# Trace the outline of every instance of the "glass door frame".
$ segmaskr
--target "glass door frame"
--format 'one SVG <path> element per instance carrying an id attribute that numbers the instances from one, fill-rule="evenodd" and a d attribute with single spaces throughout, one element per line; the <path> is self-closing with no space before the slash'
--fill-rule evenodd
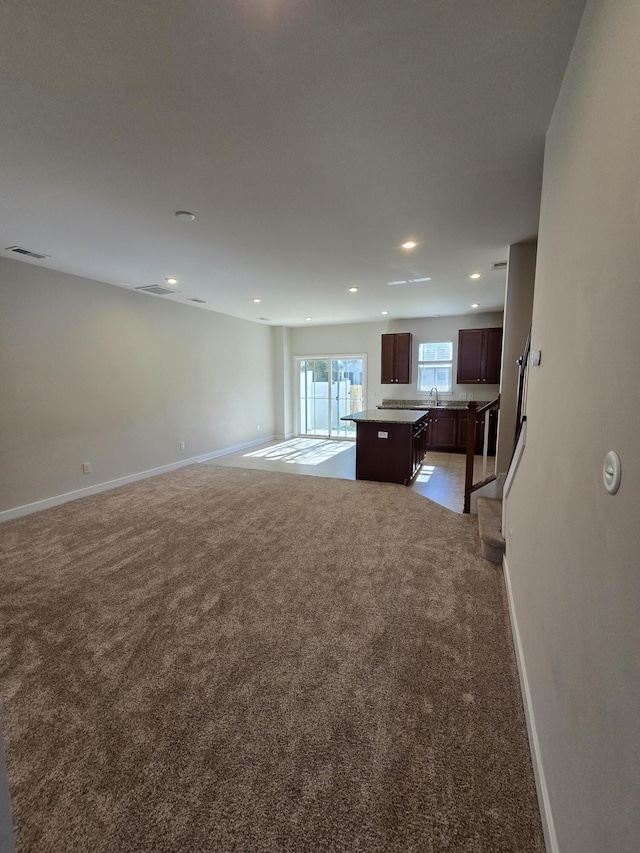
<path id="1" fill-rule="evenodd" d="M 293 378 L 294 392 L 292 398 L 296 413 L 295 418 L 295 428 L 297 437 L 312 438 L 316 437 L 321 440 L 354 441 L 356 437 L 355 429 L 352 436 L 332 434 L 331 426 L 332 410 L 339 398 L 334 398 L 329 392 L 328 399 L 328 435 L 317 435 L 301 432 L 301 398 L 299 377 L 301 363 L 308 361 L 324 361 L 329 362 L 329 372 L 332 368 L 331 361 L 362 360 L 362 400 L 363 410 L 366 409 L 367 395 L 367 353 L 351 353 L 347 354 L 317 355 L 294 356 Z"/>

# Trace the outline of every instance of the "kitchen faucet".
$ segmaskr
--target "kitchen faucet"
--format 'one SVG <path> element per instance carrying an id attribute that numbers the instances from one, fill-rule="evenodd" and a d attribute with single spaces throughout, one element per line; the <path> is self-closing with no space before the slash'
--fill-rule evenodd
<path id="1" fill-rule="evenodd" d="M 435 392 L 435 405 L 438 406 L 438 391 L 437 387 L 432 387 L 429 393 L 431 397 L 432 395 L 433 397 L 433 392 Z"/>

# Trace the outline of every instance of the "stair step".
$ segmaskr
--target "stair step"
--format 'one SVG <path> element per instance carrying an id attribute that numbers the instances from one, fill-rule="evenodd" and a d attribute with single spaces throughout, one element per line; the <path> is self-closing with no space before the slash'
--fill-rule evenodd
<path id="1" fill-rule="evenodd" d="M 495 563 L 501 563 L 505 552 L 505 540 L 502 534 L 502 500 L 483 497 L 477 498 L 478 521 L 482 556 Z"/>

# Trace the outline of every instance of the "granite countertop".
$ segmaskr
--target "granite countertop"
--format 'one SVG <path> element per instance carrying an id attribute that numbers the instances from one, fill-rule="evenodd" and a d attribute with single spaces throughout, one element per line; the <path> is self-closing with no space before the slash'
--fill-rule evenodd
<path id="1" fill-rule="evenodd" d="M 382 404 L 376 408 L 380 410 L 394 409 L 427 411 L 435 409 L 462 410 L 466 411 L 468 408 L 468 401 L 458 400 L 452 400 L 440 401 L 436 407 L 431 401 L 423 400 L 409 400 L 383 399 Z M 490 401 L 476 401 L 478 409 Z"/>
<path id="2" fill-rule="evenodd" d="M 407 408 L 402 409 L 378 408 L 342 417 L 341 420 L 350 420 L 356 422 L 371 422 L 387 424 L 414 424 L 427 414 L 427 409 L 415 410 L 411 410 Z"/>
<path id="3" fill-rule="evenodd" d="M 432 405 L 426 404 L 418 406 L 416 405 L 391 405 L 383 404 L 376 407 L 379 410 L 392 410 L 415 411 L 421 411 L 426 412 L 437 407 Z"/>

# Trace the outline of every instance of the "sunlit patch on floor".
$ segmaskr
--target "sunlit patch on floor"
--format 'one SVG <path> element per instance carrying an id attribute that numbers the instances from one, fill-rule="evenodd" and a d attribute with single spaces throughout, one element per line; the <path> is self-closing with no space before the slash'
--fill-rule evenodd
<path id="1" fill-rule="evenodd" d="M 337 441 L 323 441 L 316 439 L 297 438 L 250 453 L 244 454 L 245 457 L 251 457 L 305 465 L 317 465 L 340 453 L 353 447 L 353 443 Z"/>
<path id="2" fill-rule="evenodd" d="M 416 480 L 419 482 L 425 483 L 429 481 L 435 470 L 435 467 L 431 465 L 423 465 L 418 474 Z"/>

